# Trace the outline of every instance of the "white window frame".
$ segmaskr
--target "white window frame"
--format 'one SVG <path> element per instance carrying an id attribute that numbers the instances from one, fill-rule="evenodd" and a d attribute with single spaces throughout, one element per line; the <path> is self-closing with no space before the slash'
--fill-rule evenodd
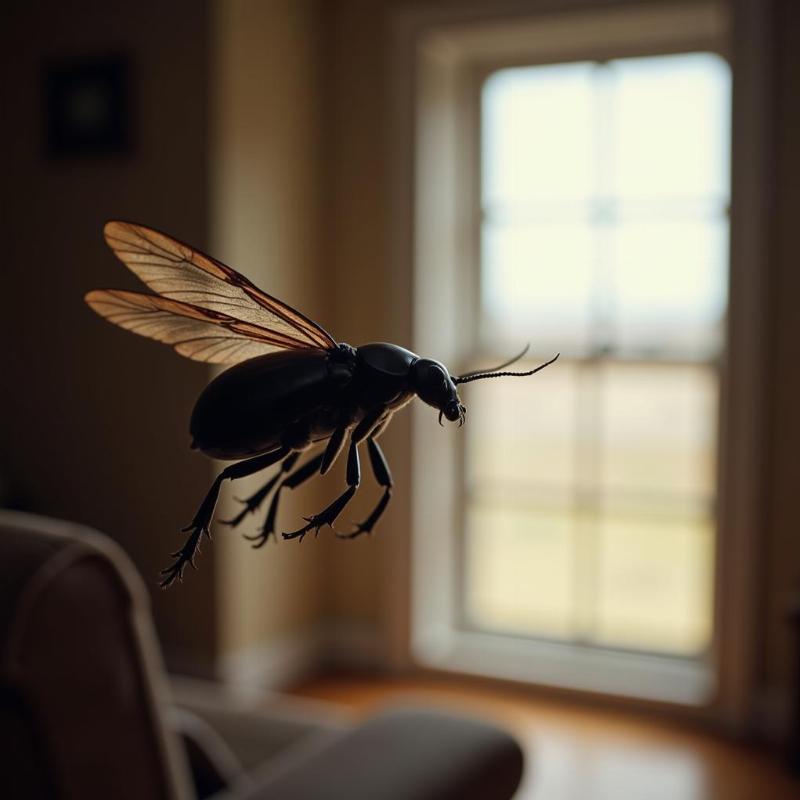
<path id="1" fill-rule="evenodd" d="M 720 457 L 715 639 L 710 660 L 704 664 L 660 656 L 644 656 L 570 644 L 557 644 L 462 630 L 458 625 L 456 588 L 460 534 L 457 439 L 440 437 L 431 448 L 428 416 L 421 409 L 412 420 L 411 471 L 413 482 L 410 614 L 393 613 L 395 636 L 408 638 L 412 659 L 427 668 L 485 675 L 555 687 L 628 696 L 688 708 L 713 709 L 734 728 L 751 713 L 757 541 L 761 487 L 753 484 L 751 464 L 761 462 L 762 403 L 757 389 L 764 350 L 764 281 L 753 268 L 765 251 L 765 219 L 758 210 L 766 191 L 766 127 L 762 122 L 766 53 L 765 19 L 752 5 L 736 4 L 733 22 L 750 27 L 748 39 L 731 37 L 736 53 L 733 126 L 732 227 L 726 364 L 736 364 L 736 370 L 723 369 Z M 389 146 L 393 159 L 391 210 L 393 218 L 390 263 L 413 260 L 413 349 L 441 359 L 458 370 L 472 344 L 457 327 L 463 309 L 476 309 L 475 281 L 458 281 L 463 264 L 477 265 L 476 182 L 465 155 L 474 144 L 466 141 L 454 152 L 457 131 L 476 130 L 476 112 L 466 84 L 481 61 L 508 65 L 698 50 L 719 51 L 728 34 L 727 3 L 709 2 L 603 4 L 586 0 L 582 2 L 469 3 L 464 8 L 398 12 L 391 21 L 391 90 L 400 100 L 390 121 Z M 748 226 L 735 224 L 748 216 Z"/>

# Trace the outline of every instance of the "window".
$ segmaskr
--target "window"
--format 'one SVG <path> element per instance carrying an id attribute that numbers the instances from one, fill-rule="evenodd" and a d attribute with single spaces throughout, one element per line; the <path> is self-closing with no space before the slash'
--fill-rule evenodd
<path id="1" fill-rule="evenodd" d="M 712 53 L 679 54 L 501 69 L 490 74 L 481 91 L 481 170 L 480 341 L 484 351 L 507 353 L 531 336 L 538 356 L 561 350 L 561 361 L 531 381 L 499 380 L 473 394 L 466 459 L 467 504 L 461 605 L 465 624 L 481 629 L 685 656 L 703 655 L 711 643 L 713 618 L 715 473 L 718 385 L 716 361 L 722 346 L 726 300 L 729 182 L 729 68 L 722 58 Z"/>
<path id="2" fill-rule="evenodd" d="M 487 24 L 432 28 L 418 43 L 417 60 L 414 220 L 415 350 L 444 360 L 456 373 L 505 360 L 530 340 L 525 366 L 535 366 L 560 351 L 561 360 L 534 378 L 485 381 L 463 388 L 469 421 L 460 434 L 442 435 L 424 412 L 414 413 L 412 596 L 412 645 L 417 658 L 430 666 L 692 705 L 708 701 L 717 675 L 712 657 L 717 635 L 718 410 L 722 396 L 720 370 L 727 326 L 730 176 L 730 70 L 723 56 L 727 21 L 722 5 L 701 2 L 600 8 Z"/>

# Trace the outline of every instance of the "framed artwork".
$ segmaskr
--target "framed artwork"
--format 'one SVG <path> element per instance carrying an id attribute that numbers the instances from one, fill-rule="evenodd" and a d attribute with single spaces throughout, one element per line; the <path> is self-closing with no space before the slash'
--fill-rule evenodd
<path id="1" fill-rule="evenodd" d="M 51 60 L 45 66 L 44 110 L 46 150 L 49 156 L 57 158 L 131 153 L 133 143 L 133 116 L 130 60 L 124 54 L 89 58 Z"/>

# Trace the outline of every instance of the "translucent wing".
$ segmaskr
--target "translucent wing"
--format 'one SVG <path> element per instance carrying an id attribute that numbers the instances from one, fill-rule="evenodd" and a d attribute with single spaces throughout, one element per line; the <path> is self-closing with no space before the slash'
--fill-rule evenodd
<path id="1" fill-rule="evenodd" d="M 119 290 L 95 290 L 86 295 L 85 300 L 92 309 L 111 322 L 133 332 L 171 345 L 182 355 L 198 361 L 214 363 L 231 364 L 279 350 L 297 349 L 297 345 L 281 334 L 217 311 L 160 296 Z"/>
<path id="2" fill-rule="evenodd" d="M 104 228 L 105 239 L 118 257 L 152 290 L 163 297 L 222 314 L 282 336 L 288 349 L 321 348 L 325 349 L 337 346 L 335 340 L 321 327 L 290 306 L 265 293 L 236 271 L 199 251 L 160 232 L 128 222 L 110 221 Z"/>

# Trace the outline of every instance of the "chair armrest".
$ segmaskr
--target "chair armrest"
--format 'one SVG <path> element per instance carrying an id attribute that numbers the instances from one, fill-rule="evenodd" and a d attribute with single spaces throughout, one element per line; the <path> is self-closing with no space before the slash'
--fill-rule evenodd
<path id="1" fill-rule="evenodd" d="M 168 725 L 181 739 L 184 745 L 195 790 L 199 800 L 209 797 L 225 789 L 247 785 L 250 781 L 232 750 L 218 732 L 201 717 L 185 709 L 173 707 L 167 711 L 166 717 Z"/>
<path id="2" fill-rule="evenodd" d="M 235 796 L 244 800 L 267 800 L 274 797 L 283 800 L 376 800 L 501 800 L 512 796 L 520 782 L 523 766 L 522 750 L 510 735 L 486 723 L 445 713 L 423 710 L 398 709 L 383 712 L 351 731 L 333 738 L 322 746 L 263 774 L 254 775 L 254 786 Z"/>
<path id="3" fill-rule="evenodd" d="M 262 691 L 238 691 L 214 682 L 172 677 L 172 697 L 175 707 L 189 711 L 193 715 L 200 718 L 218 734 L 246 772 L 250 773 L 268 763 L 320 739 L 327 741 L 330 737 L 350 728 L 351 724 L 335 707 L 324 703 Z"/>

